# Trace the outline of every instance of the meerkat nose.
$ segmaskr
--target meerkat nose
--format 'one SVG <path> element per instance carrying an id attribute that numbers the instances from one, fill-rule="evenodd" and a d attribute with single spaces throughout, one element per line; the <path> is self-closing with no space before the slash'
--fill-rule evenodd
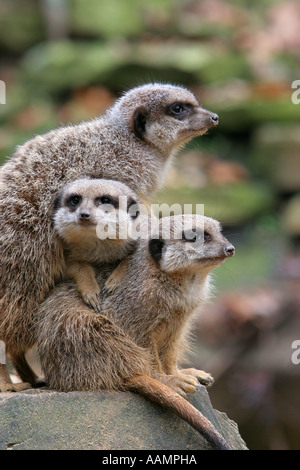
<path id="1" fill-rule="evenodd" d="M 218 115 L 214 113 L 214 114 L 211 115 L 210 119 L 213 123 L 213 125 L 217 125 L 219 122 L 219 117 Z"/>
<path id="2" fill-rule="evenodd" d="M 235 253 L 235 249 L 233 245 L 228 245 L 230 246 L 225 246 L 223 250 L 225 255 L 228 257 L 230 257 L 234 255 Z"/>
<path id="3" fill-rule="evenodd" d="M 81 221 L 88 221 L 90 218 L 91 217 L 89 213 L 87 212 L 81 212 L 79 217 Z"/>

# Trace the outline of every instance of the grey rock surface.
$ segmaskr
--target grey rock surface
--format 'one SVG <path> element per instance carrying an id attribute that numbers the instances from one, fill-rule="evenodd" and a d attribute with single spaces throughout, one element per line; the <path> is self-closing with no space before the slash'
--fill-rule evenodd
<path id="1" fill-rule="evenodd" d="M 145 450 L 207 450 L 212 449 L 208 442 L 184 421 L 165 409 L 141 396 L 130 392 L 105 392 L 97 391 L 60 393 L 43 388 L 16 393 L 0 393 L 0 450 L 7 450 Z M 236 424 L 224 414 L 213 409 L 206 388 L 200 385 L 198 391 L 189 399 L 216 427 L 233 449 L 247 449 L 246 445 L 240 435 Z"/>

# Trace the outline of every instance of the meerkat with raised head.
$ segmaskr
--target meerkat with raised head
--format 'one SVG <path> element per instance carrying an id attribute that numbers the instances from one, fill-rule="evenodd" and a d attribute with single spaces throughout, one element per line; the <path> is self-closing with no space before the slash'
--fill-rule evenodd
<path id="1" fill-rule="evenodd" d="M 99 310 L 100 294 L 100 288 L 96 280 L 94 266 L 105 263 L 114 262 L 125 258 L 134 248 L 136 241 L 129 237 L 131 225 L 139 215 L 137 197 L 125 184 L 113 180 L 95 179 L 79 179 L 69 184 L 61 190 L 54 203 L 54 225 L 64 243 L 67 275 L 75 281 L 85 303 L 97 311 Z"/>
<path id="2" fill-rule="evenodd" d="M 119 389 L 136 391 L 173 410 L 197 429 L 218 448 L 228 448 L 222 437 L 204 417 L 181 396 L 194 392 L 199 382 L 209 386 L 213 380 L 209 373 L 195 369 L 180 369 L 179 364 L 186 347 L 189 329 L 194 311 L 206 299 L 209 292 L 209 282 L 210 272 L 234 254 L 234 248 L 221 234 L 219 222 L 199 215 L 186 215 L 160 219 L 157 232 L 147 237 L 139 239 L 136 247 L 122 263 L 123 267 L 119 282 L 111 287 L 109 278 L 120 265 L 118 262 L 98 267 L 97 281 L 101 287 L 101 314 L 95 314 L 85 307 L 76 289 L 69 283 L 58 286 L 39 308 L 36 314 L 37 345 L 47 384 L 53 389 L 66 392 L 73 390 Z M 164 225 L 167 220 L 170 233 L 167 238 Z"/>
<path id="3" fill-rule="evenodd" d="M 191 138 L 202 135 L 210 128 L 218 124 L 218 116 L 202 108 L 192 93 L 181 87 L 159 84 L 151 84 L 135 88 L 126 93 L 103 116 L 92 121 L 73 126 L 63 127 L 34 138 L 19 147 L 11 158 L 0 168 L 0 339 L 4 342 L 21 380 L 33 383 L 35 379 L 25 361 L 25 351 L 34 344 L 35 340 L 30 327 L 35 309 L 49 293 L 55 284 L 63 275 L 65 267 L 62 243 L 54 228 L 52 205 L 57 192 L 75 179 L 87 177 L 113 179 L 127 184 L 142 201 L 152 196 L 163 184 L 166 173 L 177 150 Z M 4 365 L 0 370 L 0 390 L 14 389 L 13 385 L 8 383 Z"/>

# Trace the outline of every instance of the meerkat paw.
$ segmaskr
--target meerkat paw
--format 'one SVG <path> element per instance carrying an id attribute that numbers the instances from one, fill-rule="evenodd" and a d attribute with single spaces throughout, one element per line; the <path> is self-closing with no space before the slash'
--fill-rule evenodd
<path id="1" fill-rule="evenodd" d="M 181 369 L 179 372 L 182 374 L 192 376 L 196 378 L 200 384 L 201 384 L 207 387 L 211 386 L 214 382 L 214 378 L 208 373 L 202 370 L 194 369 L 195 368 L 191 368 L 187 369 Z"/>
<path id="2" fill-rule="evenodd" d="M 87 293 L 82 294 L 83 299 L 87 306 L 92 309 L 98 313 L 101 313 L 101 308 L 100 303 L 101 299 L 100 292 L 98 293 L 91 293 L 87 294 Z"/>
<path id="3" fill-rule="evenodd" d="M 197 378 L 190 375 L 179 374 L 170 375 L 160 376 L 159 380 L 179 394 L 184 397 L 186 396 L 186 393 L 194 393 L 199 382 L 198 382 Z"/>
<path id="4" fill-rule="evenodd" d="M 0 383 L 0 392 L 19 392 L 24 390 L 31 389 L 32 387 L 30 383 L 23 382 L 14 384 L 12 383 L 7 382 L 4 382 Z"/>

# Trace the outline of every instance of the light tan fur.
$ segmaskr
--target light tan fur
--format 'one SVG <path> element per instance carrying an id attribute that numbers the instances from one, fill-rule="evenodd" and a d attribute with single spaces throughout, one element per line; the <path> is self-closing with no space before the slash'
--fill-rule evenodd
<path id="1" fill-rule="evenodd" d="M 63 127 L 34 138 L 17 148 L 15 153 L 0 170 L 0 339 L 5 342 L 7 350 L 22 380 L 34 383 L 36 377 L 24 364 L 24 355 L 37 339 L 31 326 L 36 308 L 47 296 L 56 283 L 66 275 L 63 245 L 54 228 L 53 219 L 53 202 L 56 195 L 65 185 L 79 178 L 87 177 L 113 179 L 123 182 L 136 192 L 141 200 L 148 200 L 163 184 L 166 173 L 177 150 L 192 137 L 201 135 L 218 123 L 218 116 L 202 108 L 192 93 L 183 88 L 166 84 L 150 84 L 133 89 L 123 95 L 105 115 L 92 121 L 74 126 Z M 1 375 L 0 380 L 0 392 L 8 386 Z M 178 109 L 173 103 L 181 103 Z"/>
<path id="2" fill-rule="evenodd" d="M 47 383 L 51 388 L 62 391 L 104 389 L 135 390 L 172 409 L 189 422 L 221 448 L 227 448 L 221 437 L 209 424 L 203 422 L 203 416 L 179 396 L 194 392 L 199 382 L 209 386 L 213 379 L 208 373 L 194 369 L 180 369 L 179 360 L 186 341 L 194 310 L 205 301 L 209 291 L 209 275 L 212 269 L 234 254 L 234 247 L 221 235 L 219 223 L 212 219 L 198 215 L 170 217 L 170 238 L 166 238 L 164 219 L 160 220 L 158 232 L 139 240 L 135 250 L 122 263 L 122 275 L 117 283 L 108 290 L 105 286 L 111 274 L 121 264 L 115 263 L 99 266 L 97 279 L 101 290 L 101 316 L 86 308 L 75 288 L 69 283 L 56 288 L 37 311 L 35 328 L 38 339 L 38 348 Z M 193 240 L 182 238 L 183 230 L 185 235 L 194 235 Z"/>

